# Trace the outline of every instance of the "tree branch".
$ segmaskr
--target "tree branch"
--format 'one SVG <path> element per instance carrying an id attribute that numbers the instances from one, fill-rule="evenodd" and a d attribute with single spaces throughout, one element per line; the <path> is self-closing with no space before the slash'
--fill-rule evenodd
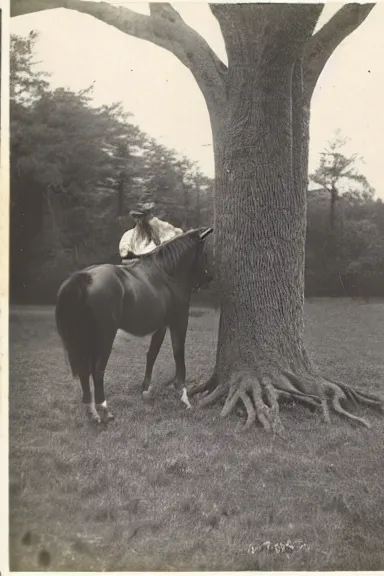
<path id="1" fill-rule="evenodd" d="M 226 98 L 226 87 L 227 69 L 205 40 L 194 30 L 185 23 L 177 11 L 168 4 L 150 4 L 150 16 L 137 13 L 125 7 L 112 5 L 106 2 L 101 2 L 77 0 L 11 0 L 11 17 L 46 10 L 60 8 L 66 8 L 90 15 L 134 37 L 151 42 L 171 52 L 190 70 L 197 82 L 206 100 L 209 110 L 212 104 L 221 106 L 225 104 Z"/>
<path id="2" fill-rule="evenodd" d="M 344 6 L 315 34 L 311 38 L 307 45 L 304 62 L 304 81 L 305 91 L 308 97 L 311 97 L 317 81 L 328 60 L 340 43 L 357 28 L 361 25 L 376 4 L 362 4 L 352 3 Z"/>
<path id="3" fill-rule="evenodd" d="M 173 8 L 170 3 L 149 3 L 150 14 L 156 16 L 156 15 L 166 19 L 173 23 L 177 22 L 185 24 L 178 11 Z"/>

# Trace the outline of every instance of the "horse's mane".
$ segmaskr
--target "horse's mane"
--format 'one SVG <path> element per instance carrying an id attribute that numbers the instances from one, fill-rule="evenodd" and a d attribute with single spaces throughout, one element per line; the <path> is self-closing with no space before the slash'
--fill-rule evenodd
<path id="1" fill-rule="evenodd" d="M 150 257 L 168 274 L 172 272 L 179 262 L 181 257 L 189 250 L 196 245 L 196 239 L 198 234 L 198 230 L 191 230 L 164 242 L 158 246 L 150 253 L 143 255 L 145 259 Z"/>
<path id="2" fill-rule="evenodd" d="M 191 230 L 158 245 L 152 252 L 141 255 L 139 262 L 149 264 L 147 271 L 153 269 L 153 272 L 160 275 L 162 279 L 166 282 L 171 289 L 179 298 L 184 296 L 180 290 L 180 286 L 178 280 L 173 274 L 177 267 L 183 255 L 187 253 L 191 248 L 196 247 L 196 238 L 198 234 L 198 230 Z"/>

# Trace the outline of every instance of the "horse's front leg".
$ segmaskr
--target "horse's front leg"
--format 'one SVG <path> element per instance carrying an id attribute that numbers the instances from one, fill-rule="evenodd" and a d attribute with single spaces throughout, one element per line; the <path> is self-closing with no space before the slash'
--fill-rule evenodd
<path id="1" fill-rule="evenodd" d="M 151 383 L 153 368 L 155 362 L 159 352 L 164 339 L 167 327 L 165 326 L 155 332 L 152 336 L 149 349 L 147 355 L 146 367 L 145 376 L 142 385 L 142 393 L 144 398 L 148 398 L 151 396 L 152 388 Z"/>
<path id="2" fill-rule="evenodd" d="M 176 375 L 174 381 L 174 385 L 177 391 L 182 392 L 181 401 L 186 405 L 188 409 L 192 409 L 188 396 L 186 385 L 185 349 L 185 342 L 188 323 L 188 315 L 189 309 L 185 310 L 171 323 L 170 328 L 173 352 L 176 368 Z"/>

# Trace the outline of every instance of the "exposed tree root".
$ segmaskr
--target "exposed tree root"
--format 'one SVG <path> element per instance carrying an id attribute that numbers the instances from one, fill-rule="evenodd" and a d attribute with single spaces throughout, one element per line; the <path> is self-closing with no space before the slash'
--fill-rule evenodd
<path id="1" fill-rule="evenodd" d="M 308 398 L 302 395 L 295 395 L 294 393 L 290 393 L 283 391 L 279 390 L 279 399 L 288 399 L 293 400 L 297 403 L 301 404 L 310 408 L 312 412 L 319 408 L 319 401 L 317 398 L 316 400 L 308 397 Z"/>
<path id="2" fill-rule="evenodd" d="M 226 399 L 221 412 L 221 417 L 225 417 L 234 409 L 239 401 L 244 405 L 247 416 L 244 428 L 248 429 L 258 420 L 265 429 L 283 437 L 284 430 L 280 420 L 279 401 L 283 398 L 290 398 L 307 406 L 313 410 L 321 408 L 323 416 L 325 422 L 330 423 L 329 409 L 348 419 L 370 428 L 370 424 L 366 420 L 347 411 L 341 404 L 347 401 L 352 402 L 355 406 L 364 405 L 384 412 L 384 401 L 378 397 L 355 389 L 343 383 L 335 382 L 318 375 L 307 373 L 299 374 L 284 370 L 277 378 L 269 375 L 258 376 L 252 370 L 244 369 L 232 373 L 227 383 L 219 382 L 216 372 L 206 381 L 196 386 L 189 392 L 190 396 L 200 393 L 207 393 L 200 401 L 199 406 L 204 407 L 215 403 L 226 395 Z"/>
<path id="3" fill-rule="evenodd" d="M 276 390 L 272 385 L 270 380 L 265 378 L 260 381 L 249 372 L 239 372 L 232 378 L 228 395 L 221 413 L 221 417 L 227 416 L 234 408 L 239 399 L 242 401 L 247 413 L 247 420 L 245 426 L 246 430 L 254 423 L 257 417 L 264 428 L 282 436 L 284 431 L 279 417 L 278 394 Z M 263 398 L 263 391 L 266 398 L 265 402 Z"/>
<path id="4" fill-rule="evenodd" d="M 188 391 L 188 394 L 190 398 L 194 396 L 199 393 L 206 392 L 210 393 L 211 392 L 217 387 L 218 381 L 217 374 L 214 372 L 210 377 L 208 380 L 204 381 L 201 383 L 196 385 Z"/>
<path id="5" fill-rule="evenodd" d="M 299 376 L 288 371 L 284 371 L 279 379 L 280 382 L 285 377 L 289 379 L 301 393 L 311 398 L 315 397 L 319 398 L 324 420 L 326 423 L 330 423 L 330 418 L 328 405 L 326 396 L 322 388 L 320 379 L 310 374 L 301 375 Z"/>
<path id="6" fill-rule="evenodd" d="M 245 429 L 247 429 L 255 422 L 256 416 L 256 412 L 253 406 L 252 402 L 250 398 L 246 393 L 247 392 L 241 392 L 240 394 L 240 398 L 243 402 L 247 412 L 247 420 L 245 424 Z"/>
<path id="7" fill-rule="evenodd" d="M 384 412 L 384 401 L 377 396 L 368 394 L 359 390 L 357 390 L 343 383 L 336 381 L 331 381 L 325 377 L 324 379 L 328 386 L 341 388 L 346 396 L 352 403 L 356 405 L 361 404 L 375 409 L 381 412 Z"/>
<path id="8" fill-rule="evenodd" d="M 217 385 L 217 386 L 213 391 L 208 393 L 205 397 L 201 399 L 199 403 L 199 407 L 205 407 L 213 404 L 223 397 L 226 393 L 227 391 L 225 387 L 223 386 Z"/>
<path id="9" fill-rule="evenodd" d="M 369 428 L 371 427 L 367 421 L 350 413 L 341 406 L 341 401 L 350 400 L 355 406 L 360 405 L 365 405 L 383 411 L 384 401 L 377 397 L 354 389 L 345 384 L 333 382 L 328 379 L 322 377 L 318 377 L 318 385 L 322 395 L 322 404 L 327 403 L 328 398 L 330 401 L 331 407 L 335 412 L 361 424 Z M 302 383 L 298 377 L 291 373 L 286 373 L 289 378 L 298 386 Z"/>

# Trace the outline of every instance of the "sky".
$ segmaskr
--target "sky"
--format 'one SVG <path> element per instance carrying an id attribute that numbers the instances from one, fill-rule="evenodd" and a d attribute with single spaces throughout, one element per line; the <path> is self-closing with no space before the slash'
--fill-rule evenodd
<path id="1" fill-rule="evenodd" d="M 213 176 L 212 139 L 208 114 L 204 100 L 190 72 L 171 53 L 150 43 L 129 36 L 89 16 L 64 9 L 57 9 L 18 17 L 11 20 L 11 32 L 25 36 L 32 29 L 41 32 L 36 54 L 40 67 L 52 75 L 51 84 L 77 90 L 94 83 L 95 100 L 99 104 L 121 101 L 125 109 L 134 115 L 133 120 L 141 129 L 164 144 L 195 160 L 206 175 Z M 328 62 L 318 82 L 312 101 L 310 160 L 310 170 L 314 170 L 319 160 L 319 155 L 338 128 L 349 141 L 345 148 L 345 153 L 356 153 L 365 159 L 359 167 L 376 190 L 376 196 L 384 198 L 382 171 L 384 156 L 381 141 L 384 131 L 384 2 L 378 4 L 363 24 L 340 45 Z M 220 58 L 227 63 L 224 44 L 218 24 L 205 3 L 182 2 L 174 5 L 188 24 L 204 36 Z M 331 3 L 326 5 L 318 24 L 319 28 L 341 5 Z M 112 1 L 143 13 L 148 13 L 148 4 Z"/>

